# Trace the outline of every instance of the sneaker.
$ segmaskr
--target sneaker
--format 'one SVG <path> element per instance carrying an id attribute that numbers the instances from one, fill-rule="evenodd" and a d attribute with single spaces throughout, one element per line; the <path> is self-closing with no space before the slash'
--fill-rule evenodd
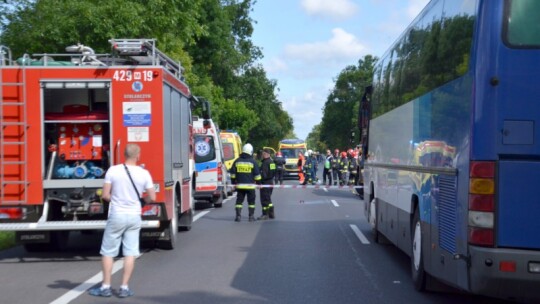
<path id="1" fill-rule="evenodd" d="M 105 288 L 97 287 L 89 290 L 89 294 L 93 296 L 108 297 L 112 296 L 112 292 L 111 288 Z"/>
<path id="2" fill-rule="evenodd" d="M 134 292 L 132 290 L 124 288 L 120 288 L 118 293 L 118 297 L 123 298 L 129 297 L 134 295 Z"/>
<path id="3" fill-rule="evenodd" d="M 256 221 L 254 216 L 252 215 L 250 215 L 249 218 L 249 222 L 253 222 Z"/>

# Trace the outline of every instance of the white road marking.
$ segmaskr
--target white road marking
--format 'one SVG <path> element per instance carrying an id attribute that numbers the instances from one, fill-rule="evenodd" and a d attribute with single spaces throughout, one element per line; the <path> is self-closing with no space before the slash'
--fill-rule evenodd
<path id="1" fill-rule="evenodd" d="M 327 188 L 323 188 L 324 191 L 327 192 L 328 192 L 328 189 Z"/>
<path id="2" fill-rule="evenodd" d="M 356 225 L 351 224 L 350 226 L 353 231 L 363 244 L 370 244 L 370 242 L 368 240 L 359 229 Z"/>
<path id="3" fill-rule="evenodd" d="M 206 210 L 208 211 L 202 211 L 196 214 L 193 218 L 193 222 L 197 221 L 197 220 L 205 215 L 211 211 Z"/>
<path id="4" fill-rule="evenodd" d="M 81 295 L 87 292 L 87 290 L 91 288 L 95 285 L 101 282 L 103 278 L 102 273 L 101 271 L 89 279 L 63 295 L 50 303 L 51 304 L 66 304 L 77 298 Z M 112 274 L 114 274 L 123 268 L 123 259 L 119 259 L 113 263 L 113 269 Z M 206 210 L 198 213 L 193 217 L 193 223 L 211 211 Z M 142 252 L 137 258 L 138 260 L 143 254 Z"/>
<path id="5" fill-rule="evenodd" d="M 51 302 L 50 304 L 65 304 L 75 299 L 92 287 L 102 281 L 102 273 L 100 272 L 94 276 L 66 293 L 62 296 Z M 123 258 L 114 262 L 113 267 L 112 274 L 114 274 L 123 268 Z M 143 254 L 142 253 L 136 258 L 140 258 Z"/>
<path id="6" fill-rule="evenodd" d="M 331 200 L 332 203 L 335 207 L 339 207 L 339 205 L 336 200 Z"/>

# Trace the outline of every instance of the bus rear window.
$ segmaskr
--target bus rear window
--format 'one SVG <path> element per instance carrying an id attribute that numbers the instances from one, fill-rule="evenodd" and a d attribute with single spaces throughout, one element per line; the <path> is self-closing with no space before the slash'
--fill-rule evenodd
<path id="1" fill-rule="evenodd" d="M 536 0 L 506 0 L 505 5 L 504 32 L 504 39 L 506 44 L 512 47 L 519 48 L 540 48 L 540 1 Z"/>
<path id="2" fill-rule="evenodd" d="M 213 137 L 209 136 L 195 136 L 195 163 L 202 163 L 214 160 L 216 157 L 215 145 L 214 142 Z"/>

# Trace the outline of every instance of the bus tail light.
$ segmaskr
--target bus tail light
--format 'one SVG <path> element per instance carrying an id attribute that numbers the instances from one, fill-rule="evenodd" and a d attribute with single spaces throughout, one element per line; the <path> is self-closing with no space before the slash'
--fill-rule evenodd
<path id="1" fill-rule="evenodd" d="M 468 240 L 470 244 L 480 246 L 493 247 L 495 243 L 494 238 L 494 228 L 495 222 L 494 218 L 495 212 L 495 204 L 494 200 L 495 194 L 495 162 L 484 162 L 474 161 L 470 163 L 469 186 L 469 200 L 468 204 L 469 208 L 468 217 Z"/>

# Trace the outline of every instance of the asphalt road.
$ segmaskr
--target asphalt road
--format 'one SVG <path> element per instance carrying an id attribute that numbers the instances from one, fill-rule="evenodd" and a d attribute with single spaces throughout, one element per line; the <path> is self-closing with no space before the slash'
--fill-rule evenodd
<path id="1" fill-rule="evenodd" d="M 20 246 L 0 252 L 0 303 L 226 303 L 489 303 L 506 303 L 492 299 L 453 292 L 437 292 L 419 293 L 414 290 L 410 277 L 410 259 L 394 246 L 373 243 L 371 231 L 363 215 L 363 201 L 347 189 L 276 189 L 273 196 L 276 212 L 276 220 L 247 222 L 247 205 L 243 210 L 243 220 L 239 223 L 234 222 L 234 197 L 227 199 L 222 208 L 199 208 L 191 231 L 178 233 L 177 249 L 170 251 L 147 248 L 138 260 L 130 285 L 136 295 L 128 299 L 91 297 L 85 290 L 97 285 L 101 278 L 99 249 L 101 233 L 91 235 L 73 234 L 67 252 L 27 253 Z M 113 287 L 118 288 L 121 275 L 121 260 L 115 264 L 118 270 L 113 277 Z M 257 202 L 256 216 L 260 215 L 260 206 Z M 291 186 L 295 181 L 287 181 Z"/>

